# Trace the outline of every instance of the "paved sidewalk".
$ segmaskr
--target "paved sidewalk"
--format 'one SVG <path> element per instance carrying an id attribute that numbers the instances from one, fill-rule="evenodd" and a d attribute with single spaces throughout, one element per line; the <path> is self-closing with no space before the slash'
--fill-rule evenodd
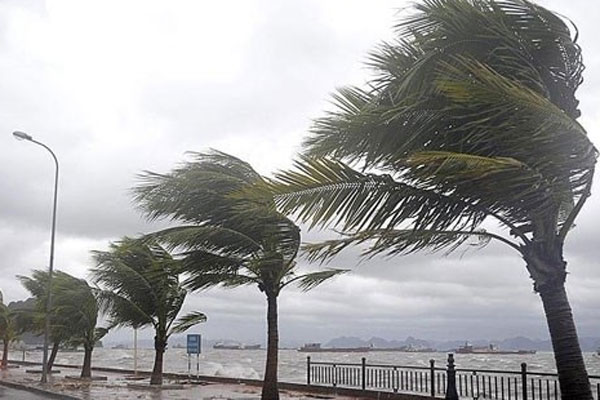
<path id="1" fill-rule="evenodd" d="M 9 388 L 0 385 L 0 399 L 13 400 L 47 400 L 47 397 L 36 394 L 26 391 Z"/>
<path id="2" fill-rule="evenodd" d="M 23 384 L 65 394 L 87 400 L 186 400 L 190 399 L 207 400 L 223 400 L 227 399 L 244 400 L 255 400 L 260 399 L 261 388 L 253 385 L 212 383 L 205 382 L 201 384 L 183 385 L 183 389 L 132 388 L 127 385 L 134 382 L 125 380 L 124 374 L 94 371 L 96 375 L 108 377 L 107 381 L 100 381 L 86 382 L 78 380 L 65 379 L 65 375 L 73 376 L 79 374 L 78 370 L 60 367 L 61 373 L 51 376 L 48 385 L 42 385 L 39 381 L 41 375 L 25 373 L 25 369 L 33 368 L 21 366 L 21 368 L 13 368 L 0 372 L 0 380 Z M 357 398 L 327 395 L 308 394 L 285 390 L 281 390 L 281 400 L 296 400 L 332 399 L 341 400 L 354 400 Z M 7 398 L 36 400 L 43 398 L 33 394 L 27 394 L 31 397 L 5 397 Z M 165 384 L 178 384 L 178 381 L 165 380 Z M 150 379 L 146 379 L 135 383 L 147 384 Z"/>

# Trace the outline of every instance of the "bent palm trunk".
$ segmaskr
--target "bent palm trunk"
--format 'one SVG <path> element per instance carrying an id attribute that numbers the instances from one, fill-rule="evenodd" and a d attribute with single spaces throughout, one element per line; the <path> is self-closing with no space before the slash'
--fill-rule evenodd
<path id="1" fill-rule="evenodd" d="M 51 373 L 59 348 L 59 342 L 54 342 L 47 365 L 47 371 Z"/>
<path id="2" fill-rule="evenodd" d="M 278 321 L 277 300 L 277 296 L 267 294 L 267 301 L 268 305 L 267 312 L 268 340 L 266 365 L 261 400 L 279 400 L 278 383 L 278 340 Z"/>
<path id="3" fill-rule="evenodd" d="M 163 381 L 163 357 L 167 342 L 164 338 L 158 338 L 158 335 L 155 339 L 155 360 L 150 382 L 151 385 L 162 385 Z"/>
<path id="4" fill-rule="evenodd" d="M 91 360 L 92 356 L 93 346 L 91 347 L 86 346 L 84 349 L 85 349 L 83 367 L 82 366 L 81 378 L 91 378 Z"/>
<path id="5" fill-rule="evenodd" d="M 544 287 L 539 289 L 539 291 L 543 304 L 550 334 L 557 368 L 562 400 L 592 400 L 591 389 L 579 342 L 571 309 L 563 283 Z"/>
<path id="6" fill-rule="evenodd" d="M 7 368 L 8 354 L 9 346 L 9 342 L 8 340 L 4 340 L 3 343 L 3 355 L 1 365 L 2 370 Z"/>

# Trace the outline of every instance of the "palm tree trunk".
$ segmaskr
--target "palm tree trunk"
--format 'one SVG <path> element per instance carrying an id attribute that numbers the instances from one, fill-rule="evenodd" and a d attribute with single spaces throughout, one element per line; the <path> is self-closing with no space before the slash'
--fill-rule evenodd
<path id="1" fill-rule="evenodd" d="M 268 336 L 266 365 L 261 400 L 279 400 L 278 383 L 278 345 L 279 341 L 278 328 L 277 296 L 272 294 L 271 295 L 267 294 L 267 304 L 268 302 L 267 313 Z"/>
<path id="2" fill-rule="evenodd" d="M 541 288 L 539 291 L 543 304 L 552 342 L 559 380 L 562 400 L 592 400 L 592 395 L 588 377 L 581 350 L 571 309 L 563 283 Z"/>
<path id="3" fill-rule="evenodd" d="M 59 346 L 60 342 L 54 342 L 53 345 L 48 362 L 47 367 L 47 371 L 50 372 L 52 371 L 52 368 L 59 349 Z"/>
<path id="4" fill-rule="evenodd" d="M 81 374 L 81 378 L 91 378 L 91 362 L 93 347 L 87 347 L 86 345 L 84 352 L 85 350 L 84 356 L 84 360 Z"/>
<path id="5" fill-rule="evenodd" d="M 163 357 L 167 342 L 165 338 L 157 335 L 155 338 L 155 360 L 150 382 L 151 385 L 162 385 L 163 381 Z"/>
<path id="6" fill-rule="evenodd" d="M 1 365 L 2 370 L 7 368 L 8 356 L 9 346 L 9 342 L 8 340 L 4 340 L 3 343 L 3 355 Z"/>

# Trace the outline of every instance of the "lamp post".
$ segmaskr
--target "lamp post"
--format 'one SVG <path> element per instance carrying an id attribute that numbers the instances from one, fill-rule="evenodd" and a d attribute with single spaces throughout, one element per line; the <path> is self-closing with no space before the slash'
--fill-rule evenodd
<path id="1" fill-rule="evenodd" d="M 46 304 L 45 322 L 44 333 L 42 375 L 41 382 L 46 383 L 48 379 L 48 348 L 50 324 L 50 317 L 52 297 L 52 292 L 51 290 L 53 270 L 54 254 L 55 240 L 56 222 L 57 200 L 58 182 L 59 166 L 57 158 L 53 151 L 46 145 L 38 141 L 34 140 L 32 136 L 26 133 L 18 131 L 13 132 L 13 134 L 16 139 L 29 141 L 42 147 L 50 153 L 55 163 L 55 176 L 54 183 L 53 206 L 52 220 L 51 237 L 50 254 L 48 272 L 48 292 Z"/>

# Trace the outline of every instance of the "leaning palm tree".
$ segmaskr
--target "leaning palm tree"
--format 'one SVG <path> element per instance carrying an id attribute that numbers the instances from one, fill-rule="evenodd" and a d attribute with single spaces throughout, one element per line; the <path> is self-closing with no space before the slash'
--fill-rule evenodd
<path id="1" fill-rule="evenodd" d="M 17 316 L 15 312 L 11 310 L 4 304 L 0 302 L 0 338 L 3 343 L 3 354 L 0 366 L 0 369 L 6 369 L 8 365 L 8 356 L 10 343 L 18 339 L 19 335 L 18 334 L 19 332 Z"/>
<path id="2" fill-rule="evenodd" d="M 192 290 L 200 290 L 219 285 L 230 288 L 245 285 L 255 285 L 265 294 L 267 301 L 267 356 L 262 395 L 262 399 L 275 400 L 279 398 L 277 379 L 278 359 L 278 317 L 277 300 L 282 289 L 296 282 L 304 290 L 310 289 L 342 271 L 333 269 L 298 275 L 295 260 L 300 244 L 300 230 L 293 222 L 275 210 L 273 199 L 267 192 L 260 192 L 258 196 L 252 195 L 248 188 L 265 181 L 249 164 L 227 154 L 215 151 L 209 153 L 193 153 L 194 159 L 167 174 L 146 173 L 142 175 L 142 182 L 135 190 L 135 198 L 141 208 L 150 219 L 169 218 L 184 225 L 161 231 L 151 235 L 169 247 L 181 251 L 183 269 L 190 277 L 183 283 Z"/>
<path id="3" fill-rule="evenodd" d="M 580 114 L 575 92 L 582 81 L 581 51 L 563 18 L 526 0 L 426 0 L 416 5 L 416 13 L 397 24 L 398 40 L 381 45 L 371 56 L 370 63 L 376 73 L 367 90 L 349 86 L 336 93 L 337 108 L 316 122 L 305 144 L 306 152 L 294 171 L 280 173 L 272 187 L 279 195 L 278 202 L 281 212 L 294 213 L 314 226 L 336 226 L 344 235 L 338 239 L 306 247 L 310 259 L 326 261 L 348 246 L 361 243 L 368 244 L 366 254 L 404 254 L 424 250 L 454 249 L 471 238 L 481 245 L 495 239 L 520 254 L 544 306 L 553 347 L 563 399 L 591 400 L 589 383 L 565 289 L 566 263 L 562 257 L 565 240 L 590 193 L 598 153 L 577 120 Z M 487 231 L 481 226 L 495 220 L 498 227 Z"/>
<path id="4" fill-rule="evenodd" d="M 150 383 L 160 385 L 163 380 L 163 356 L 170 336 L 174 333 L 181 333 L 199 323 L 206 321 L 206 316 L 199 312 L 191 313 L 177 320 L 178 315 L 184 303 L 187 293 L 178 279 L 181 271 L 180 261 L 176 260 L 159 244 L 150 240 L 143 241 L 125 237 L 120 242 L 111 244 L 109 251 L 95 251 L 94 256 L 97 266 L 91 270 L 94 282 L 100 284 L 103 289 L 98 294 L 103 303 L 103 307 L 109 316 L 111 327 L 126 326 L 137 328 L 152 326 L 155 331 L 155 361 Z"/>
<path id="5" fill-rule="evenodd" d="M 81 378 L 91 378 L 91 363 L 94 346 L 109 332 L 106 328 L 97 327 L 97 322 L 99 315 L 99 304 L 94 291 L 84 279 L 77 278 L 63 272 L 54 275 L 52 288 L 53 292 L 53 312 L 55 316 L 53 324 L 67 328 L 72 332 L 67 343 L 74 346 L 82 346 L 84 350 L 84 357 L 81 374 Z"/>
<path id="6" fill-rule="evenodd" d="M 30 276 L 24 276 L 18 275 L 17 278 L 32 296 L 35 300 L 35 306 L 32 308 L 21 309 L 16 311 L 21 324 L 25 330 L 38 335 L 43 335 L 45 328 L 46 304 L 48 297 L 47 293 L 48 283 L 48 272 L 41 270 L 34 270 Z M 71 337 L 76 334 L 76 315 L 65 314 L 59 315 L 57 312 L 56 302 L 50 313 L 50 327 L 49 336 L 52 346 L 47 366 L 47 371 L 51 372 L 57 355 L 61 345 L 68 343 Z M 54 280 L 53 298 L 56 294 L 56 282 L 60 282 L 65 279 L 62 271 L 53 272 L 59 277 Z M 70 316 L 74 318 L 74 321 L 69 321 Z"/>

